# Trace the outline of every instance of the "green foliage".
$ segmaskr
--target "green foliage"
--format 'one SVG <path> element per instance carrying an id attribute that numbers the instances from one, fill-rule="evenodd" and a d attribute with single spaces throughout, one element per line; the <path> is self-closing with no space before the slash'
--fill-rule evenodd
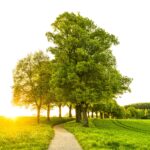
<path id="1" fill-rule="evenodd" d="M 150 109 L 150 103 L 136 103 L 134 104 L 126 105 L 125 108 L 127 108 L 131 106 L 136 108 L 137 109 Z"/>
<path id="2" fill-rule="evenodd" d="M 78 140 L 84 150 L 96 150 L 100 149 L 109 150 L 115 149 L 113 150 L 131 149 L 129 150 L 142 149 L 149 149 L 150 145 L 150 141 L 149 143 L 150 137 L 149 133 L 150 131 L 149 127 L 150 125 L 150 121 L 148 120 L 105 120 L 93 119 L 95 120 L 90 120 L 90 127 L 88 128 L 83 128 L 81 124 L 73 122 L 70 122 L 65 124 L 65 128 L 73 133 Z"/>
<path id="3" fill-rule="evenodd" d="M 124 106 L 126 109 L 126 114 L 127 118 L 136 118 L 149 119 L 150 117 L 150 103 L 134 103 L 136 104 L 132 104 Z M 132 115 L 134 114 L 130 111 L 131 107 L 133 109 L 135 113 L 133 113 L 137 115 Z"/>
<path id="4" fill-rule="evenodd" d="M 129 115 L 128 118 L 136 118 L 137 114 L 137 110 L 133 107 L 128 107 L 127 110 L 127 114 Z"/>
<path id="5" fill-rule="evenodd" d="M 147 110 L 139 109 L 134 108 L 136 107 L 131 106 L 127 108 L 126 111 L 126 118 L 135 118 L 139 119 L 137 118 L 142 119 L 143 118 L 144 119 L 145 118 L 146 120 L 149 115 L 147 112 L 146 114 Z"/>
<path id="6" fill-rule="evenodd" d="M 14 84 L 13 87 L 13 101 L 15 104 L 19 104 L 22 105 L 27 104 L 27 105 L 31 104 L 39 106 L 41 105 L 43 101 L 42 100 L 46 94 L 47 92 L 48 94 L 49 87 L 50 73 L 49 69 L 50 63 L 48 56 L 46 55 L 41 51 L 40 51 L 33 54 L 30 54 L 26 57 L 20 60 L 17 65 L 13 73 Z"/>
<path id="7" fill-rule="evenodd" d="M 55 72 L 53 76 L 53 80 L 56 87 L 62 89 L 62 94 L 65 99 L 74 103 L 86 103 L 97 102 L 101 100 L 112 98 L 116 96 L 116 94 L 121 94 L 129 89 L 129 85 L 132 80 L 127 77 L 122 76 L 118 70 L 116 70 L 116 61 L 110 49 L 112 45 L 116 45 L 119 43 L 117 38 L 115 36 L 96 26 L 93 21 L 87 18 L 83 17 L 79 14 L 65 12 L 56 18 L 55 22 L 52 24 L 53 30 L 52 32 L 47 32 L 46 34 L 48 41 L 53 42 L 54 46 L 47 49 L 55 56 L 56 68 Z"/>
<path id="8" fill-rule="evenodd" d="M 106 100 L 102 102 L 100 102 L 96 104 L 90 106 L 89 109 L 90 110 L 96 113 L 98 112 L 107 114 L 107 119 L 108 117 L 111 118 L 125 118 L 125 111 L 124 107 L 119 106 L 116 101 L 112 99 L 113 100 Z"/>

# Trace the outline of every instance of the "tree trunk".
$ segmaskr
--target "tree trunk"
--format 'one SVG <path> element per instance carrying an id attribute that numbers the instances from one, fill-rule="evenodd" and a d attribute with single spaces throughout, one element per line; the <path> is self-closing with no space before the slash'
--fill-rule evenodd
<path id="1" fill-rule="evenodd" d="M 83 106 L 83 125 L 84 127 L 88 127 L 89 125 L 87 114 L 87 110 L 88 106 L 89 105 L 85 104 Z"/>
<path id="2" fill-rule="evenodd" d="M 81 122 L 81 104 L 77 104 L 76 107 L 76 122 L 79 122 L 77 123 Z"/>
<path id="3" fill-rule="evenodd" d="M 69 108 L 69 118 L 72 118 L 72 105 L 70 103 Z"/>
<path id="4" fill-rule="evenodd" d="M 103 119 L 105 119 L 105 112 L 103 112 Z"/>
<path id="5" fill-rule="evenodd" d="M 112 117 L 111 113 L 108 113 L 109 117 L 110 120 Z"/>
<path id="6" fill-rule="evenodd" d="M 87 112 L 88 118 L 90 118 L 90 112 L 89 111 Z"/>
<path id="7" fill-rule="evenodd" d="M 102 119 L 103 118 L 102 113 L 103 112 L 99 112 L 100 114 L 100 118 Z"/>
<path id="8" fill-rule="evenodd" d="M 92 108 L 91 117 L 92 118 L 94 118 L 94 112 Z"/>
<path id="9" fill-rule="evenodd" d="M 61 104 L 58 105 L 59 109 L 59 118 L 63 117 L 62 116 L 61 111 Z"/>
<path id="10" fill-rule="evenodd" d="M 102 119 L 105 119 L 105 115 L 103 111 L 102 114 Z"/>
<path id="11" fill-rule="evenodd" d="M 40 123 L 40 111 L 41 107 L 39 106 L 37 106 L 37 123 Z"/>
<path id="12" fill-rule="evenodd" d="M 47 121 L 50 121 L 50 104 L 48 104 L 47 107 Z"/>
<path id="13" fill-rule="evenodd" d="M 96 118 L 98 118 L 98 112 L 96 110 L 95 115 L 96 113 Z"/>

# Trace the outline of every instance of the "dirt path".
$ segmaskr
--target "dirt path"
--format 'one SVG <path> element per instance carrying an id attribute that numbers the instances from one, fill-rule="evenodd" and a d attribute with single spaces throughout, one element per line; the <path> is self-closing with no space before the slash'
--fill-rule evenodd
<path id="1" fill-rule="evenodd" d="M 82 150 L 81 146 L 79 144 L 75 138 L 74 135 L 73 135 L 69 132 L 63 128 L 63 125 L 58 125 L 54 127 L 55 135 L 50 145 L 48 150 Z"/>

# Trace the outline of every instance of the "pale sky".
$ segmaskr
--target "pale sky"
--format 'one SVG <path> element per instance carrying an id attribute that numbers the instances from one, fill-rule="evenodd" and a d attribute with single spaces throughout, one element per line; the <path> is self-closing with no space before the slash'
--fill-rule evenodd
<path id="1" fill-rule="evenodd" d="M 17 61 L 25 56 L 29 53 L 38 50 L 45 50 L 49 45 L 45 36 L 45 34 L 50 28 L 50 24 L 54 21 L 57 16 L 65 11 L 74 12 L 80 12 L 80 14 L 89 18 L 93 20 L 98 26 L 103 28 L 107 31 L 117 36 L 120 42 L 120 43 L 117 47 L 113 47 L 113 52 L 116 57 L 117 61 L 117 67 L 123 75 L 126 75 L 133 78 L 133 81 L 130 87 L 131 87 L 132 92 L 123 95 L 117 102 L 121 105 L 138 102 L 150 102 L 149 86 L 150 84 L 150 73 L 149 69 L 150 61 L 149 56 L 150 52 L 150 15 L 150 0 L 78 0 L 10 0 L 0 0 L 0 115 L 7 111 L 9 107 L 11 107 L 12 92 L 11 87 L 13 83 L 12 80 L 12 71 L 15 67 Z"/>

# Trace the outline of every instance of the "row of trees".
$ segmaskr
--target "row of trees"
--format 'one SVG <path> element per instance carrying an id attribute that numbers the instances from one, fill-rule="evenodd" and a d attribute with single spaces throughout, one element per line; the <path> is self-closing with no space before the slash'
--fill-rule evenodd
<path id="1" fill-rule="evenodd" d="M 27 57 L 19 61 L 14 72 L 14 84 L 13 88 L 14 98 L 14 102 L 17 104 L 31 104 L 36 106 L 37 110 L 37 117 L 39 122 L 40 110 L 43 105 L 51 106 L 49 105 L 54 102 L 60 106 L 66 104 L 75 106 L 76 114 L 76 121 L 79 122 L 83 121 L 84 126 L 88 126 L 88 110 L 94 106 L 99 105 L 103 102 L 107 103 L 111 103 L 111 101 L 119 95 L 129 90 L 129 84 L 131 83 L 131 79 L 125 76 L 122 76 L 120 72 L 116 68 L 116 61 L 110 49 L 112 45 L 116 45 L 119 43 L 117 38 L 113 35 L 108 33 L 104 30 L 96 26 L 93 21 L 92 21 L 87 18 L 83 17 L 79 14 L 64 12 L 66 13 L 61 14 L 52 25 L 53 29 L 51 32 L 47 32 L 46 35 L 49 42 L 53 43 L 51 47 L 48 48 L 48 51 L 54 55 L 54 59 L 50 60 L 43 52 L 37 52 L 37 53 L 28 55 Z"/>
<path id="2" fill-rule="evenodd" d="M 119 106 L 115 100 L 111 100 L 109 101 L 101 102 L 97 104 L 92 105 L 94 106 L 89 107 L 88 114 L 90 113 L 92 115 L 89 117 L 93 118 L 95 116 L 97 118 L 102 118 L 100 119 L 109 118 L 123 118 L 125 114 L 125 112 L 123 111 L 125 111 L 124 107 Z"/>
<path id="3" fill-rule="evenodd" d="M 138 103 L 124 106 L 120 106 L 115 102 L 117 101 L 110 101 L 106 103 L 103 102 L 103 103 L 96 104 L 91 107 L 88 112 L 90 112 L 88 116 L 92 118 L 94 117 L 103 119 L 106 118 L 114 118 L 127 119 L 131 118 L 140 119 L 149 119 L 150 117 L 150 103 Z"/>
<path id="4" fill-rule="evenodd" d="M 125 108 L 132 107 L 136 108 L 137 109 L 150 109 L 150 103 L 133 103 L 135 104 L 126 105 Z"/>

